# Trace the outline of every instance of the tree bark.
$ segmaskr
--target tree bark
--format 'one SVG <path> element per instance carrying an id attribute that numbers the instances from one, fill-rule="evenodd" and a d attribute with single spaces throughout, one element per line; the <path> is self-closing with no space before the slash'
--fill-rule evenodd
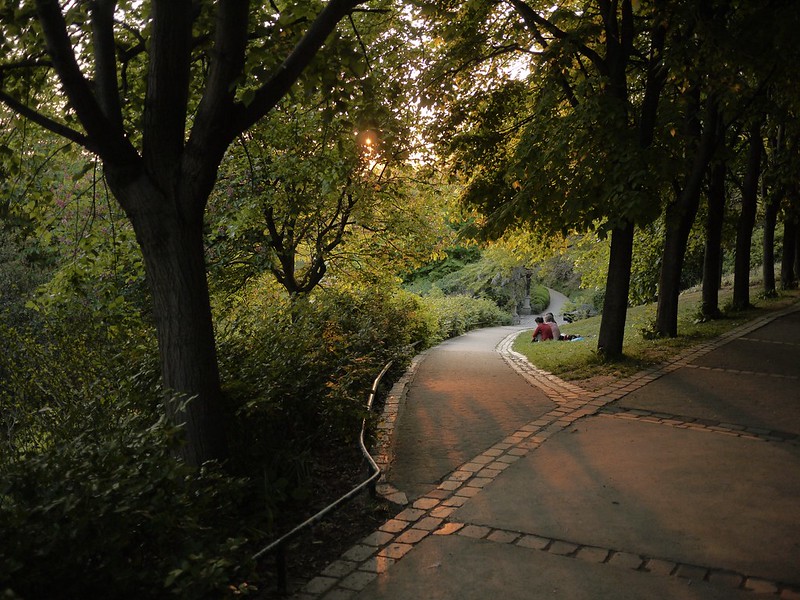
<path id="1" fill-rule="evenodd" d="M 626 219 L 614 228 L 611 235 L 611 246 L 601 326 L 598 338 L 598 353 L 606 359 L 614 359 L 622 356 L 630 283 L 635 224 L 632 219 Z M 628 91 L 626 73 L 633 42 L 633 15 L 631 1 L 623 1 L 620 6 L 622 15 L 618 21 L 614 16 L 615 4 L 606 2 L 599 3 L 606 30 L 606 57 L 610 82 L 610 93 L 628 119 Z M 662 20 L 657 19 L 651 32 L 651 44 L 644 95 L 638 120 L 638 144 L 643 151 L 652 144 L 660 97 L 666 78 L 667 69 L 663 68 L 661 56 L 666 38 L 666 26 Z"/>
<path id="2" fill-rule="evenodd" d="M 762 248 L 763 260 L 763 290 L 765 297 L 773 297 L 777 296 L 775 270 L 775 232 L 781 200 L 784 194 L 784 187 L 782 182 L 778 181 L 769 186 L 762 179 L 762 196 L 765 202 L 764 213 L 764 232 Z M 772 160 L 776 163 L 780 161 L 785 151 L 784 142 L 785 133 L 783 124 L 779 124 L 775 137 L 771 140 Z"/>
<path id="3" fill-rule="evenodd" d="M 177 201 L 163 197 L 146 176 L 133 181 L 115 177 L 113 171 L 109 175 L 109 182 L 116 195 L 125 205 L 144 258 L 146 275 L 152 298 L 159 350 L 161 372 L 170 422 L 185 427 L 186 443 L 181 449 L 181 454 L 188 464 L 199 465 L 208 460 L 224 460 L 228 457 L 223 403 L 206 273 L 202 227 L 202 215 L 190 218 L 176 210 Z"/>
<path id="4" fill-rule="evenodd" d="M 689 235 L 698 210 L 703 179 L 714 150 L 717 133 L 717 112 L 713 99 L 709 99 L 706 122 L 703 127 L 702 137 L 699 136 L 698 125 L 690 125 L 695 132 L 688 144 L 696 145 L 695 154 L 691 169 L 683 189 L 675 200 L 668 206 L 666 214 L 666 234 L 659 283 L 659 291 L 656 322 L 656 330 L 660 336 L 677 337 L 677 328 L 680 281 Z"/>
<path id="5" fill-rule="evenodd" d="M 756 122 L 751 127 L 747 166 L 742 193 L 742 207 L 737 230 L 733 299 L 732 304 L 734 309 L 741 310 L 751 306 L 749 293 L 750 277 L 750 265 L 752 234 L 755 223 L 757 207 L 758 184 L 762 151 L 761 122 Z"/>
<path id="6" fill-rule="evenodd" d="M 705 250 L 703 266 L 702 297 L 702 315 L 707 318 L 716 319 L 722 317 L 719 308 L 719 292 L 721 277 L 722 251 L 721 249 L 726 197 L 725 190 L 726 164 L 720 160 L 711 170 L 708 195 L 708 213 L 705 225 Z M 720 139 L 720 145 L 724 145 L 724 131 Z"/>
<path id="7" fill-rule="evenodd" d="M 603 358 L 616 358 L 622 355 L 624 332 L 628 305 L 634 232 L 634 227 L 633 223 L 628 223 L 612 231 L 610 255 L 605 297 L 603 307 L 603 312 L 598 340 L 598 351 Z"/>
<path id="8" fill-rule="evenodd" d="M 795 283 L 800 277 L 800 223 L 795 224 L 797 228 L 795 233 L 794 246 L 795 251 L 794 254 L 794 269 Z"/>

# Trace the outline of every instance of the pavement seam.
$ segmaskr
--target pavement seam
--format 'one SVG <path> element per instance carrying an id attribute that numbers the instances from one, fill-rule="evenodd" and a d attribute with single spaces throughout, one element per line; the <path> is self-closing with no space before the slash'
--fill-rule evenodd
<path id="1" fill-rule="evenodd" d="M 785 443 L 800 447 L 800 435 L 794 433 L 747 426 L 734 423 L 730 423 L 714 420 L 648 411 L 643 409 L 631 409 L 615 406 L 600 408 L 598 415 L 630 420 L 635 420 L 664 425 L 681 429 L 690 429 L 722 434 L 749 439 Z"/>
<path id="2" fill-rule="evenodd" d="M 508 530 L 461 522 L 449 522 L 433 535 L 456 535 L 535 550 L 612 566 L 646 572 L 664 576 L 671 576 L 720 584 L 731 588 L 786 597 L 795 594 L 800 594 L 800 582 L 776 582 L 722 568 L 695 565 L 623 550 L 603 547 L 526 532 Z"/>
<path id="3" fill-rule="evenodd" d="M 795 380 L 800 379 L 800 376 L 775 373 L 770 373 L 759 371 L 755 371 L 717 367 L 711 367 L 703 365 L 686 364 L 682 367 L 687 368 L 705 370 L 716 372 L 721 372 L 752 376 L 756 376 Z"/>
<path id="4" fill-rule="evenodd" d="M 746 340 L 745 341 L 761 343 L 780 345 L 785 345 L 795 347 L 800 346 L 800 342 L 792 342 L 773 340 L 769 340 L 761 338 L 756 338 L 744 336 L 740 339 Z"/>

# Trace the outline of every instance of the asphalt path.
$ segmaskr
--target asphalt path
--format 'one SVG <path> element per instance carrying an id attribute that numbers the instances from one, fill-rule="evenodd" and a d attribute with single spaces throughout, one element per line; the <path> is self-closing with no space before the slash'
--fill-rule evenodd
<path id="1" fill-rule="evenodd" d="M 595 391 L 585 391 L 537 369 L 511 350 L 511 341 L 529 323 L 469 333 L 426 352 L 407 387 L 397 423 L 395 457 L 389 472 L 390 482 L 410 500 L 395 516 L 342 555 L 299 593 L 297 599 L 418 600 L 422 599 L 601 600 L 734 600 L 761 599 L 800 600 L 800 305 L 796 304 L 746 323 L 720 338 L 687 350 L 667 362 Z"/>
<path id="2" fill-rule="evenodd" d="M 412 500 L 431 489 L 458 466 L 487 447 L 554 408 L 554 403 L 511 368 L 496 350 L 496 346 L 511 333 L 534 327 L 534 315 L 523 316 L 519 325 L 479 329 L 447 341 L 426 352 L 409 387 L 395 430 L 394 459 L 390 467 L 388 481 Z M 550 304 L 544 312 L 553 312 L 558 322 L 567 297 L 554 290 L 550 290 Z"/>

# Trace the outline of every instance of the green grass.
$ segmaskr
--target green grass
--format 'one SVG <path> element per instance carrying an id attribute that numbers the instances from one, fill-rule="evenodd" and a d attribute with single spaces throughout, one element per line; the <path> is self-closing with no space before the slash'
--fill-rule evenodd
<path id="1" fill-rule="evenodd" d="M 597 338 L 600 326 L 600 316 L 561 326 L 561 333 L 579 334 L 585 337 L 583 341 L 551 343 L 531 343 L 531 330 L 524 331 L 515 340 L 513 349 L 526 356 L 531 363 L 566 380 L 596 380 L 585 382 L 585 387 L 592 388 L 600 386 L 610 378 L 619 378 L 631 375 L 651 365 L 662 363 L 683 349 L 718 336 L 750 320 L 798 301 L 800 292 L 796 290 L 781 292 L 778 298 L 764 299 L 757 297 L 761 289 L 754 287 L 751 291 L 751 301 L 755 305 L 751 309 L 735 312 L 727 311 L 723 319 L 701 322 L 697 320 L 702 296 L 698 290 L 681 294 L 679 305 L 678 337 L 650 339 L 643 332 L 652 328 L 656 313 L 656 304 L 651 304 L 630 308 L 627 316 L 622 360 L 614 361 L 602 361 L 597 352 Z M 725 306 L 732 295 L 731 289 L 727 287 L 720 291 L 720 306 Z"/>

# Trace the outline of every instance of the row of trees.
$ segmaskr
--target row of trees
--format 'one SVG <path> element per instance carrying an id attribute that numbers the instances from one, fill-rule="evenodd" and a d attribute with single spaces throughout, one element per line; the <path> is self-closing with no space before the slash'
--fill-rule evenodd
<path id="1" fill-rule="evenodd" d="M 783 286 L 793 285 L 797 241 L 797 98 L 792 85 L 798 51 L 791 38 L 800 16 L 789 0 L 697 3 L 656 0 L 570 0 L 555 4 L 525 0 L 413 2 L 341 0 L 263 3 L 241 0 L 94 0 L 87 2 L 6 2 L 0 11 L 2 54 L 0 95 L 13 133 L 3 143 L 8 173 L 25 161 L 44 170 L 65 143 L 78 150 L 70 177 L 96 192 L 106 184 L 124 218 L 110 234 L 114 246 L 135 241 L 116 234 L 130 226 L 141 254 L 127 266 L 145 271 L 158 341 L 162 383 L 177 399 L 170 405 L 171 421 L 186 424 L 185 458 L 193 464 L 227 456 L 217 351 L 207 273 L 220 287 L 234 289 L 251 276 L 270 271 L 290 295 L 304 295 L 320 283 L 336 261 L 357 261 L 380 272 L 387 259 L 399 271 L 437 255 L 446 218 L 427 199 L 421 171 L 406 167 L 420 133 L 412 107 L 429 109 L 434 146 L 466 183 L 462 200 L 485 214 L 484 231 L 492 236 L 527 227 L 546 239 L 576 231 L 611 236 L 611 249 L 598 350 L 610 357 L 621 355 L 635 230 L 662 218 L 666 229 L 659 282 L 657 328 L 662 335 L 676 335 L 679 282 L 688 238 L 705 196 L 705 312 L 716 315 L 721 227 L 737 216 L 736 303 L 747 305 L 750 238 L 760 197 L 765 221 L 765 266 L 769 276 L 776 219 L 784 220 Z M 12 214 L 11 198 L 48 193 L 44 181 L 33 176 L 31 186 L 3 198 L 0 217 Z M 54 135 L 39 144 L 29 144 L 29 122 Z"/>
<path id="2" fill-rule="evenodd" d="M 427 97 L 441 112 L 440 122 L 432 128 L 458 174 L 470 180 L 462 198 L 484 214 L 487 234 L 497 236 L 519 227 L 531 229 L 542 237 L 562 235 L 571 231 L 595 232 L 612 240 L 598 351 L 610 358 L 621 355 L 629 288 L 635 229 L 662 217 L 666 230 L 661 256 L 656 330 L 665 337 L 677 335 L 677 305 L 684 254 L 703 196 L 705 200 L 704 313 L 717 316 L 723 224 L 734 219 L 737 228 L 735 306 L 749 305 L 750 245 L 760 197 L 765 221 L 765 285 L 774 294 L 773 234 L 778 214 L 784 219 L 782 286 L 794 285 L 798 203 L 797 170 L 798 150 L 796 75 L 798 52 L 792 39 L 800 14 L 792 2 L 679 2 L 616 0 L 537 2 L 532 0 L 456 1 L 429 4 L 439 41 L 436 67 L 427 73 Z"/>

